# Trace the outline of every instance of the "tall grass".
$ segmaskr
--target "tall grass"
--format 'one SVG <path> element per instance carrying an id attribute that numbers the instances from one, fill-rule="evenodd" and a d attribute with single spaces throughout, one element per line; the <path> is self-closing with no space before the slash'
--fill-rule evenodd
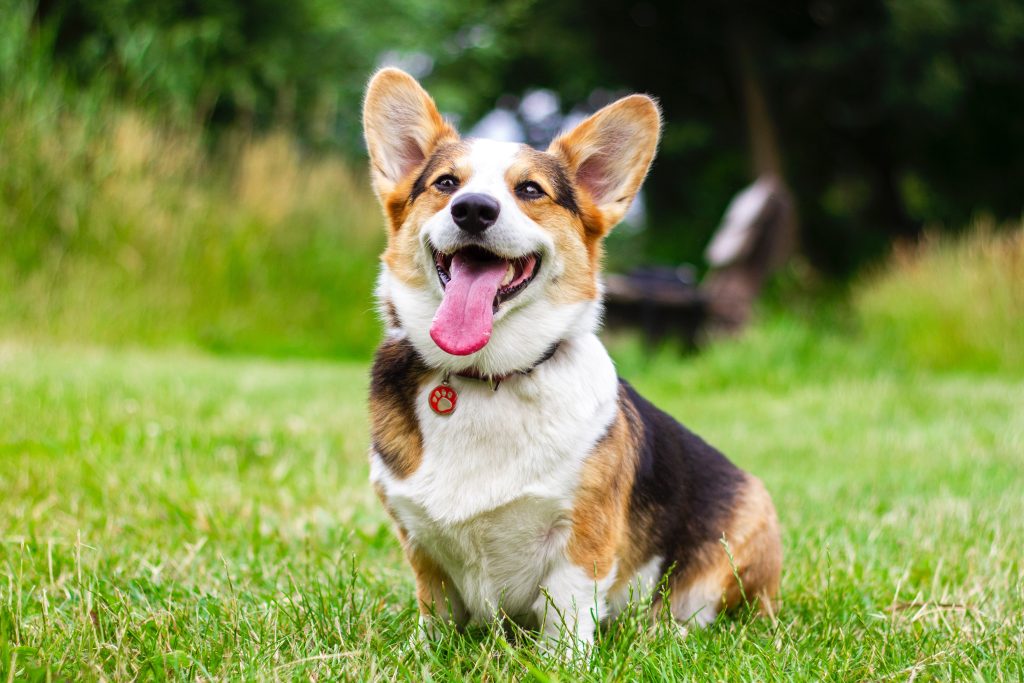
<path id="1" fill-rule="evenodd" d="M 888 348 L 899 360 L 931 368 L 1024 373 L 1024 226 L 997 232 L 990 224 L 980 223 L 960 239 L 933 236 L 914 246 L 896 249 L 889 262 L 868 276 L 855 288 L 854 305 L 867 334 Z"/>
<path id="2" fill-rule="evenodd" d="M 377 255 L 383 236 L 380 215 L 366 182 L 339 158 L 305 156 L 286 132 L 257 137 L 237 133 L 210 144 L 201 127 L 170 127 L 156 114 L 134 110 L 117 103 L 100 81 L 87 90 L 69 88 L 47 55 L 45 36 L 32 35 L 27 10 L 5 13 L 0 22 L 0 196 L 0 331 L 8 334 L 114 344 L 181 344 L 244 352 L 350 356 L 366 354 L 379 336 L 370 301 Z"/>

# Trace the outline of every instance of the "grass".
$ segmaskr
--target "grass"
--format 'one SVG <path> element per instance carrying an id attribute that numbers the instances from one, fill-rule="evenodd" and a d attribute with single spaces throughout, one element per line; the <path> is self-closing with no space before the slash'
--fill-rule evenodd
<path id="1" fill-rule="evenodd" d="M 432 650 L 413 644 L 416 622 L 412 580 L 387 521 L 367 482 L 364 363 L 225 358 L 180 351 L 113 351 L 79 346 L 4 344 L 0 354 L 0 679 L 265 679 L 534 680 L 699 679 L 908 680 L 912 678 L 1018 680 L 1024 675 L 1024 567 L 1024 503 L 1019 484 L 1024 455 L 1024 389 L 1020 377 L 978 372 L 941 372 L 889 363 L 881 350 L 789 320 L 771 319 L 742 341 L 726 343 L 682 363 L 667 351 L 650 357 L 627 345 L 617 351 L 620 368 L 638 388 L 765 480 L 780 510 L 786 555 L 781 608 L 775 621 L 741 614 L 681 640 L 665 623 L 651 629 L 634 613 L 604 631 L 588 667 L 570 668 L 541 656 L 530 635 L 483 627 L 449 636 Z"/>

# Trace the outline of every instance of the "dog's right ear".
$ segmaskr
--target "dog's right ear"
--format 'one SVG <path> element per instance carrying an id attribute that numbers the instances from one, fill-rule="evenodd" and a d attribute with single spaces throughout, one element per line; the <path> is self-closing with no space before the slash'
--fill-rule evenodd
<path id="1" fill-rule="evenodd" d="M 448 139 L 458 139 L 458 134 L 442 117 L 432 99 L 413 77 L 403 71 L 393 68 L 384 68 L 377 72 L 368 83 L 363 110 L 364 135 L 369 152 L 374 189 L 383 202 L 399 182 L 423 163 L 440 143 Z"/>

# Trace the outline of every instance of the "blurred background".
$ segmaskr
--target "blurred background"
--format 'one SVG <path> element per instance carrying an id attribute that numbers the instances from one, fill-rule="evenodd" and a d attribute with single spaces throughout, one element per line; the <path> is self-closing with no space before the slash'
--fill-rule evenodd
<path id="1" fill-rule="evenodd" d="M 1021 1 L 885 0 L 775 2 L 565 2 L 450 0 L 137 1 L 3 0 L 0 23 L 0 332 L 11 337 L 117 345 L 196 346 L 218 352 L 365 358 L 380 338 L 371 297 L 384 223 L 368 185 L 359 116 L 362 88 L 374 68 L 395 64 L 416 75 L 463 132 L 545 145 L 554 133 L 623 94 L 640 90 L 660 98 L 667 123 L 661 149 L 638 206 L 610 238 L 609 267 L 622 273 L 638 266 L 680 266 L 698 282 L 708 265 L 704 253 L 733 197 L 760 177 L 773 177 L 785 186 L 797 232 L 794 256 L 774 270 L 757 310 L 797 312 L 852 330 L 870 330 L 928 365 L 1024 370 L 1024 244 L 1020 226 L 1024 197 L 1024 9 Z"/>

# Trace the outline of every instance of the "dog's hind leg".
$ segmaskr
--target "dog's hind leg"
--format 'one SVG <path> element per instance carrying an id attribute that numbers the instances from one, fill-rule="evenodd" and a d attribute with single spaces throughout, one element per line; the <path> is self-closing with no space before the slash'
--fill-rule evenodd
<path id="1" fill-rule="evenodd" d="M 732 609 L 746 603 L 758 606 L 762 611 L 773 613 L 773 602 L 779 586 L 782 555 L 778 524 L 775 509 L 762 483 L 755 477 L 749 475 L 721 540 L 706 546 L 699 551 L 702 559 L 672 582 L 671 607 L 673 616 L 681 622 L 702 626 L 712 623 L 720 611 Z"/>

